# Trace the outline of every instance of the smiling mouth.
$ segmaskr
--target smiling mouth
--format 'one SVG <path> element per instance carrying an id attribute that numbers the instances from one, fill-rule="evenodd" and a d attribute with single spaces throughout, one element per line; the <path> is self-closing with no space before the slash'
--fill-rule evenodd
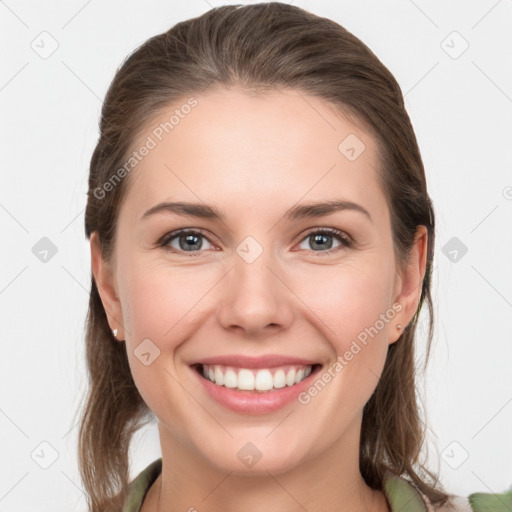
<path id="1" fill-rule="evenodd" d="M 222 365 L 213 364 L 209 365 L 198 363 L 191 366 L 201 377 L 218 386 L 229 388 L 235 391 L 250 393 L 266 393 L 278 391 L 283 388 L 292 387 L 306 379 L 312 374 L 318 372 L 322 365 L 318 364 L 308 365 L 299 365 L 293 364 L 270 368 L 251 369 Z"/>

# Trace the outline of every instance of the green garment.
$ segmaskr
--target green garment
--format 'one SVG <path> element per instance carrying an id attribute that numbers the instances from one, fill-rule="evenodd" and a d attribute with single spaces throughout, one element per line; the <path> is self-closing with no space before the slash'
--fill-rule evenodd
<path id="1" fill-rule="evenodd" d="M 459 497 L 455 497 L 454 508 L 449 508 L 449 504 L 439 508 L 433 507 L 427 498 L 423 495 L 408 481 L 390 474 L 384 481 L 384 493 L 390 505 L 392 512 L 427 512 L 431 511 L 462 512 L 512 512 L 512 490 L 502 494 L 476 493 L 472 494 L 466 499 Z M 162 471 L 162 459 L 159 458 L 146 467 L 130 484 L 130 492 L 122 512 L 139 512 L 147 491 Z"/>

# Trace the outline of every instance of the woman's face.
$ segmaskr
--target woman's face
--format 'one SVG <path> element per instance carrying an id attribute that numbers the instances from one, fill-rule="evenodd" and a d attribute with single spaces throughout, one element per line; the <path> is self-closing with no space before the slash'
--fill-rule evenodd
<path id="1" fill-rule="evenodd" d="M 285 90 L 258 97 L 236 88 L 197 96 L 194 108 L 172 107 L 152 122 L 134 150 L 146 145 L 130 175 L 118 220 L 112 274 L 106 272 L 92 243 L 93 267 L 111 326 L 119 328 L 118 339 L 125 340 L 132 375 L 142 396 L 159 421 L 162 450 L 180 450 L 193 460 L 232 472 L 284 471 L 343 447 L 344 453 L 357 456 L 362 409 L 376 387 L 389 345 L 399 338 L 398 324 L 406 325 L 416 310 L 424 269 L 424 245 L 419 244 L 410 269 L 399 278 L 396 272 L 388 207 L 375 170 L 379 167 L 375 141 L 320 99 Z M 346 202 L 345 208 L 309 207 L 305 206 Z M 181 113 L 163 130 L 176 108 Z M 195 204 L 180 209 L 164 203 Z M 174 236 L 182 228 L 192 232 Z"/>

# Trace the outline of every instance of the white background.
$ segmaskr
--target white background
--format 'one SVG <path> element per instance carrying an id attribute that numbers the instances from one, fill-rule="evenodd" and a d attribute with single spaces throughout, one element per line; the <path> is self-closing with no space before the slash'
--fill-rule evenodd
<path id="1" fill-rule="evenodd" d="M 177 22 L 198 15 L 222 2 L 190 1 L 111 1 L 85 0 L 42 2 L 0 1 L 0 42 L 2 48 L 0 82 L 1 128 L 1 166 L 0 213 L 3 253 L 0 282 L 0 307 L 2 312 L 0 374 L 0 511 L 85 511 L 76 459 L 77 406 L 85 391 L 83 332 L 90 280 L 89 246 L 82 229 L 89 160 L 96 142 L 101 102 L 118 66 L 127 54 L 151 36 L 163 32 Z M 292 3 L 338 22 L 364 41 L 392 72 L 400 83 L 421 149 L 437 217 L 434 289 L 437 317 L 432 359 L 426 374 L 425 400 L 428 414 L 431 468 L 438 471 L 448 491 L 463 495 L 478 491 L 503 492 L 512 482 L 512 152 L 512 4 L 510 0 L 461 1 L 296 1 Z M 132 454 L 134 476 L 160 454 L 155 424 L 138 434 Z M 37 259 L 31 249 L 44 236 L 56 245 L 57 252 L 46 264 Z M 454 263 L 442 249 L 455 236 L 469 251 Z M 59 43 L 55 52 L 44 60 L 30 46 L 52 46 L 44 30 Z M 455 59 L 466 40 L 470 47 Z M 420 353 L 425 342 L 418 338 Z"/>

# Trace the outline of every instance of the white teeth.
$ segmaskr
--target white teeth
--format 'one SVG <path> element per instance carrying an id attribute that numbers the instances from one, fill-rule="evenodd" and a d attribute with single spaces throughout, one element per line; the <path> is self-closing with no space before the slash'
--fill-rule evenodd
<path id="1" fill-rule="evenodd" d="M 292 369 L 287 373 L 286 378 L 286 382 L 287 386 L 291 386 L 295 384 L 295 373 L 296 375 L 295 369 Z"/>
<path id="2" fill-rule="evenodd" d="M 214 374 L 215 379 L 214 380 L 210 379 L 211 381 L 216 383 L 219 385 L 223 385 L 224 383 L 224 377 L 222 372 L 220 368 L 216 366 Z"/>
<path id="3" fill-rule="evenodd" d="M 269 370 L 265 369 L 266 370 L 259 370 L 256 375 L 255 386 L 256 390 L 268 390 L 273 388 L 273 379 L 272 375 Z"/>
<path id="4" fill-rule="evenodd" d="M 238 388 L 242 390 L 254 390 L 255 386 L 255 378 L 253 374 L 250 370 L 245 369 L 241 369 L 238 373 Z"/>
<path id="5" fill-rule="evenodd" d="M 274 374 L 268 369 L 251 369 L 227 367 L 220 365 L 203 365 L 202 373 L 205 378 L 218 385 L 246 391 L 268 391 L 272 389 L 280 389 L 286 386 L 292 386 L 300 382 L 310 375 L 312 370 L 312 366 L 302 367 L 295 367 L 290 365 L 274 370 Z"/>
<path id="6" fill-rule="evenodd" d="M 238 383 L 237 380 L 237 375 L 234 371 L 229 369 L 230 370 L 227 370 L 224 376 L 224 386 L 228 387 L 229 388 L 236 388 Z"/>
<path id="7" fill-rule="evenodd" d="M 282 388 L 286 386 L 286 376 L 283 370 L 282 369 L 278 369 L 275 373 L 273 377 L 273 387 L 276 388 Z"/>

